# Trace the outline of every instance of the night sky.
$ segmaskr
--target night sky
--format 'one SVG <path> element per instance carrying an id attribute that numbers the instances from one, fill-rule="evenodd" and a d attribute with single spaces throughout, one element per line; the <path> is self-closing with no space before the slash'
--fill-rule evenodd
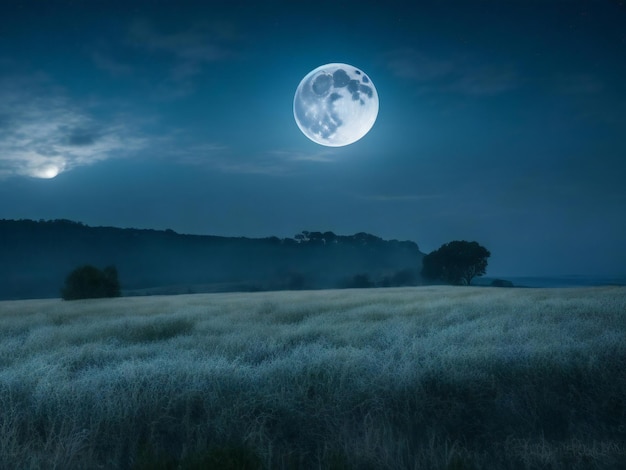
<path id="1" fill-rule="evenodd" d="M 291 237 L 302 230 L 331 231 L 343 235 L 364 231 L 387 239 L 414 240 L 426 254 L 451 240 L 474 240 L 490 249 L 489 276 L 556 275 L 626 275 L 626 3 L 620 0 L 550 1 L 529 0 L 400 2 L 218 1 L 208 2 L 6 1 L 0 14 L 0 219 L 71 219 L 88 225 L 164 229 L 182 233 L 256 237 Z M 301 79 L 317 66 L 334 62 L 348 63 L 364 71 L 374 83 L 381 103 L 377 121 L 365 138 L 345 147 L 322 147 L 304 137 L 293 117 L 293 96 Z"/>

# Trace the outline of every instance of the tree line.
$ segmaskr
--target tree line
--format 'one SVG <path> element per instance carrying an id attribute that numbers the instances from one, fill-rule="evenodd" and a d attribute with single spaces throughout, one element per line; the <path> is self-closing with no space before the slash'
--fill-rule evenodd
<path id="1" fill-rule="evenodd" d="M 436 282 L 442 282 L 454 285 L 470 285 L 473 278 L 485 274 L 490 253 L 487 249 L 476 242 L 458 241 L 453 241 L 443 245 L 423 258 L 421 272 L 424 278 Z M 112 265 L 101 270 L 88 264 L 75 269 L 66 277 L 65 286 L 61 289 L 62 299 L 67 300 L 73 300 L 89 298 L 118 297 L 121 291 L 116 268 Z M 341 287 L 348 288 L 365 288 L 415 285 L 415 278 L 412 270 L 400 270 L 390 278 L 385 277 L 381 283 L 374 283 L 367 274 L 356 274 Z M 295 275 L 290 286 L 295 289 L 302 288 L 303 280 L 301 276 Z M 314 244 L 326 238 L 313 235 Z M 300 238 L 299 243 L 309 243 L 312 238 Z"/>
<path id="2" fill-rule="evenodd" d="M 365 232 L 343 235 L 328 231 L 304 231 L 287 238 L 272 237 L 256 238 L 179 234 L 174 231 L 108 227 L 93 227 L 66 220 L 44 221 L 22 220 L 0 220 L 0 299 L 19 299 L 57 297 L 66 276 L 77 267 L 90 265 L 101 269 L 105 266 L 115 266 L 125 295 L 139 295 L 208 292 L 262 291 L 292 289 L 327 289 L 347 287 L 409 285 L 422 283 L 420 272 L 422 253 L 414 241 L 386 240 Z"/>

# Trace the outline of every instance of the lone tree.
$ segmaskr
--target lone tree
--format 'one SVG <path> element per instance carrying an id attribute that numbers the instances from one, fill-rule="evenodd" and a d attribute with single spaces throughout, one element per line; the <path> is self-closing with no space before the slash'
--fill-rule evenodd
<path id="1" fill-rule="evenodd" d="M 487 264 L 487 258 L 491 255 L 488 250 L 476 242 L 460 241 L 453 241 L 443 245 L 438 249 L 425 256 L 423 260 L 422 275 L 427 279 L 443 281 L 451 284 L 462 285 L 469 285 L 474 277 L 485 275 Z"/>
<path id="2" fill-rule="evenodd" d="M 66 278 L 65 285 L 61 290 L 61 295 L 64 300 L 73 300 L 91 298 L 116 297 L 120 297 L 120 285 L 118 280 L 117 269 L 113 266 L 109 266 L 102 270 L 90 265 L 84 265 L 73 270 Z"/>

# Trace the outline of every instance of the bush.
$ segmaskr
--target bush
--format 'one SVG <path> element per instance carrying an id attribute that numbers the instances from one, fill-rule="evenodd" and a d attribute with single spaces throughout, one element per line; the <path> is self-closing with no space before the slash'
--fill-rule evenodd
<path id="1" fill-rule="evenodd" d="M 511 281 L 499 279 L 494 279 L 491 283 L 492 288 L 493 287 L 514 287 L 514 285 Z"/>
<path id="2" fill-rule="evenodd" d="M 73 270 L 66 278 L 65 285 L 61 290 L 61 295 L 64 300 L 73 300 L 91 298 L 120 297 L 120 285 L 118 280 L 117 269 L 113 266 L 109 266 L 102 270 L 90 265 L 84 265 Z"/>

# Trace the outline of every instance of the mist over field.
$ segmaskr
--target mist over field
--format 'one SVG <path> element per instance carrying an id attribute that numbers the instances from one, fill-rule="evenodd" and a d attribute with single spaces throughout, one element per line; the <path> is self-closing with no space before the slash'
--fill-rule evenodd
<path id="1" fill-rule="evenodd" d="M 626 314 L 626 288 L 522 289 L 435 286 L 406 288 L 180 295 L 70 301 L 51 299 L 0 302 L 0 468 L 129 469 L 161 468 L 350 469 L 623 469 L 626 458 Z"/>
<path id="2" fill-rule="evenodd" d="M 109 227 L 90 227 L 78 222 L 63 220 L 44 221 L 0 219 L 0 266 L 0 300 L 58 297 L 67 275 L 78 266 L 89 264 L 102 268 L 112 264 L 118 270 L 123 295 L 170 294 L 205 292 L 318 289 L 323 288 L 413 285 L 421 282 L 420 270 L 423 256 L 416 243 L 411 241 L 385 240 L 374 235 L 361 232 L 351 235 L 338 235 L 332 232 L 304 232 L 285 238 L 272 237 L 260 238 L 204 236 L 178 234 L 171 230 L 144 230 Z"/>

